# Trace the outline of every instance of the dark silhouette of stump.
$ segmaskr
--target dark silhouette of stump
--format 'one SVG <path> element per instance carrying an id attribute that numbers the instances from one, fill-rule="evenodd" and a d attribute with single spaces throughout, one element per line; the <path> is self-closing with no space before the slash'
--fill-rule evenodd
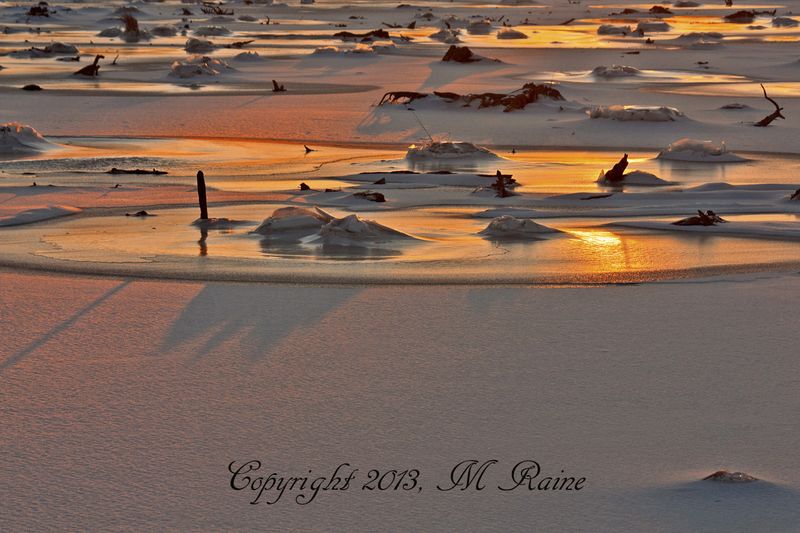
<path id="1" fill-rule="evenodd" d="M 89 77 L 95 77 L 98 75 L 100 66 L 98 65 L 100 59 L 104 59 L 105 56 L 98 54 L 95 58 L 92 64 L 82 68 L 74 73 L 73 75 L 81 75 Z"/>
<path id="2" fill-rule="evenodd" d="M 605 180 L 610 183 L 618 183 L 624 181 L 624 173 L 628 165 L 628 155 L 626 152 L 623 157 L 612 168 L 605 175 Z"/>
<path id="3" fill-rule="evenodd" d="M 207 198 L 206 193 L 206 187 L 205 183 L 204 174 L 202 171 L 198 171 L 197 176 L 197 188 L 200 210 L 201 214 L 200 215 L 200 220 L 208 220 Z"/>
<path id="4" fill-rule="evenodd" d="M 764 127 L 768 126 L 771 122 L 778 118 L 785 119 L 785 117 L 780 112 L 784 109 L 778 105 L 777 102 L 768 96 L 766 90 L 762 83 L 761 86 L 765 98 L 775 106 L 776 110 L 775 111 L 758 122 L 754 124 L 757 127 Z"/>

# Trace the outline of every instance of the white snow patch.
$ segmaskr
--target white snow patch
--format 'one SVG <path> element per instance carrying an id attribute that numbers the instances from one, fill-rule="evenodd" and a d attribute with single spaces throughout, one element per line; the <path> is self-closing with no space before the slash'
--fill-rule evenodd
<path id="1" fill-rule="evenodd" d="M 683 138 L 672 143 L 659 153 L 657 158 L 666 160 L 696 162 L 738 162 L 747 161 L 747 159 L 728 151 L 724 141 L 720 144 L 716 144 L 709 140 L 704 141 L 687 138 Z"/>
<path id="2" fill-rule="evenodd" d="M 486 228 L 479 232 L 479 235 L 490 237 L 511 238 L 536 238 L 548 234 L 559 233 L 560 231 L 537 223 L 529 218 L 519 218 L 509 215 L 504 215 L 493 219 Z"/>
<path id="3" fill-rule="evenodd" d="M 685 116 L 677 108 L 661 106 L 611 105 L 613 106 L 599 106 L 588 111 L 590 118 L 595 119 L 608 119 L 621 121 L 669 122 Z"/>

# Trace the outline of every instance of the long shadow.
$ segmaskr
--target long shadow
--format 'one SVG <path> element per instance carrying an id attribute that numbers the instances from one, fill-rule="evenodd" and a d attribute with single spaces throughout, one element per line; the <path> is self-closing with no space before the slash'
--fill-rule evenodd
<path id="1" fill-rule="evenodd" d="M 0 365 L 0 373 L 6 369 L 14 365 L 54 338 L 62 332 L 67 330 L 80 320 L 84 316 L 122 290 L 129 285 L 130 281 L 124 281 L 79 310 L 66 320 L 46 333 L 23 349 L 3 361 Z"/>
<path id="2" fill-rule="evenodd" d="M 312 328 L 332 310 L 359 293 L 361 289 L 347 288 L 326 288 L 322 290 L 296 287 L 208 284 L 187 305 L 170 329 L 160 347 L 160 351 L 167 351 L 198 338 L 204 338 L 202 345 L 197 349 L 196 358 L 204 357 L 233 338 L 243 346 L 252 359 L 262 358 L 271 347 L 295 330 Z"/>

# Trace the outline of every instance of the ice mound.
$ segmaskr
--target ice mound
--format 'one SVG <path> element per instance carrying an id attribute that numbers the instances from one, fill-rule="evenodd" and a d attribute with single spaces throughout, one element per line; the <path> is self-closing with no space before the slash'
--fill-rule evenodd
<path id="1" fill-rule="evenodd" d="M 641 34 L 652 32 L 665 32 L 670 31 L 671 27 L 668 23 L 660 21 L 643 21 L 638 23 L 635 31 Z"/>
<path id="2" fill-rule="evenodd" d="M 496 37 L 498 39 L 523 39 L 528 38 L 526 34 L 520 31 L 516 30 L 512 28 L 505 28 L 498 31 Z"/>
<path id="3" fill-rule="evenodd" d="M 183 79 L 201 76 L 215 76 L 219 75 L 221 71 L 232 69 L 224 61 L 206 56 L 195 55 L 184 61 L 174 61 L 171 68 L 170 76 Z"/>
<path id="4" fill-rule="evenodd" d="M 405 157 L 409 159 L 494 159 L 499 157 L 488 149 L 467 142 L 447 141 L 435 141 L 418 146 L 414 145 L 410 146 Z"/>
<path id="5" fill-rule="evenodd" d="M 223 36 L 228 35 L 232 32 L 226 28 L 222 26 L 203 26 L 198 28 L 194 32 L 194 34 L 200 36 L 204 37 L 213 36 Z"/>
<path id="6" fill-rule="evenodd" d="M 603 24 L 598 27 L 597 32 L 598 35 L 627 35 L 633 32 L 631 27 L 626 25 L 624 26 L 618 26 L 607 24 Z"/>
<path id="7" fill-rule="evenodd" d="M 702 4 L 693 0 L 677 0 L 673 5 L 674 7 L 679 8 L 689 8 L 698 7 Z"/>
<path id="8" fill-rule="evenodd" d="M 703 480 L 727 483 L 748 483 L 758 481 L 758 478 L 742 472 L 731 472 L 724 470 L 720 470 L 702 479 Z"/>
<path id="9" fill-rule="evenodd" d="M 244 52 L 237 54 L 239 55 L 234 56 L 233 60 L 238 61 L 243 61 L 252 62 L 263 61 L 265 58 L 260 55 L 257 52 L 251 51 L 249 52 Z"/>
<path id="10" fill-rule="evenodd" d="M 746 161 L 747 159 L 728 151 L 724 142 L 718 145 L 710 141 L 703 141 L 687 138 L 684 138 L 672 143 L 658 154 L 657 158 L 666 160 L 696 162 L 737 162 Z"/>
<path id="11" fill-rule="evenodd" d="M 36 207 L 16 212 L 12 212 L 7 214 L 0 210 L 0 226 L 12 226 L 26 224 L 43 221 L 79 213 L 81 210 L 75 207 L 58 205 L 50 206 Z"/>
<path id="12" fill-rule="evenodd" d="M 316 48 L 312 53 L 314 55 L 342 55 L 359 54 L 363 55 L 374 54 L 377 50 L 386 47 L 385 43 L 381 44 L 377 43 L 372 44 L 364 43 L 359 43 L 353 48 L 348 48 L 333 46 L 325 46 Z"/>
<path id="13" fill-rule="evenodd" d="M 23 153 L 33 153 L 45 150 L 54 146 L 54 144 L 46 140 L 40 133 L 30 126 L 24 125 L 14 122 L 0 124 L 0 154 Z"/>
<path id="14" fill-rule="evenodd" d="M 664 186 L 671 185 L 674 183 L 660 178 L 654 174 L 646 171 L 635 170 L 623 175 L 623 180 L 621 181 L 611 182 L 606 179 L 605 171 L 601 171 L 597 181 L 598 184 L 605 186 L 621 186 L 625 185 L 644 186 Z"/>
<path id="15" fill-rule="evenodd" d="M 275 210 L 272 215 L 263 221 L 253 232 L 274 238 L 289 238 L 316 233 L 323 226 L 334 220 L 333 216 L 316 207 L 310 209 L 301 207 L 283 207 Z"/>
<path id="16" fill-rule="evenodd" d="M 619 65 L 614 65 L 610 66 L 599 66 L 594 68 L 591 73 L 594 77 L 609 78 L 626 77 L 637 76 L 641 74 L 640 70 L 634 67 Z"/>
<path id="17" fill-rule="evenodd" d="M 461 42 L 461 39 L 459 37 L 460 33 L 459 29 L 443 28 L 441 30 L 435 33 L 430 35 L 429 38 L 435 40 L 442 42 L 446 44 L 456 44 Z"/>
<path id="18" fill-rule="evenodd" d="M 160 37 L 172 37 L 177 35 L 177 29 L 174 27 L 166 25 L 155 26 L 151 31 L 151 34 Z"/>
<path id="19" fill-rule="evenodd" d="M 485 35 L 490 33 L 492 29 L 492 24 L 490 20 L 486 19 L 471 20 L 467 26 L 467 32 L 474 35 Z"/>
<path id="20" fill-rule="evenodd" d="M 416 240 L 411 236 L 373 221 L 359 218 L 357 215 L 353 214 L 339 219 L 335 219 L 320 228 L 320 236 L 323 243 L 327 245 L 340 246 L 363 246 L 363 244 L 389 242 L 400 240 Z"/>
<path id="21" fill-rule="evenodd" d="M 60 42 L 54 42 L 41 48 L 33 46 L 30 49 L 12 52 L 9 56 L 16 57 L 44 58 L 46 57 L 66 55 L 75 55 L 79 54 L 79 49 L 75 46 L 71 44 Z"/>
<path id="22" fill-rule="evenodd" d="M 190 53 L 204 53 L 212 51 L 215 49 L 215 45 L 210 41 L 203 39 L 193 38 L 189 38 L 185 45 L 185 50 Z"/>
<path id="23" fill-rule="evenodd" d="M 669 122 L 685 116 L 682 112 L 675 108 L 663 106 L 633 106 L 614 105 L 610 106 L 600 106 L 587 111 L 591 119 L 608 119 L 621 121 Z"/>
<path id="24" fill-rule="evenodd" d="M 479 235 L 489 237 L 514 239 L 515 238 L 537 238 L 547 234 L 560 233 L 560 231 L 537 223 L 531 219 L 527 218 L 519 218 L 509 215 L 503 215 L 492 220 L 485 229 L 479 232 Z"/>
<path id="25" fill-rule="evenodd" d="M 775 17 L 772 21 L 772 27 L 797 27 L 799 23 L 798 21 L 792 18 L 788 17 Z"/>

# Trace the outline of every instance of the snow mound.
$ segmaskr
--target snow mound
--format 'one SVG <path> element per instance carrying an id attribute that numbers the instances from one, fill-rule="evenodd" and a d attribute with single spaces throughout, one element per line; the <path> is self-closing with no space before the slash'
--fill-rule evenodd
<path id="1" fill-rule="evenodd" d="M 560 233 L 560 231 L 537 223 L 531 219 L 527 218 L 519 218 L 509 215 L 503 215 L 492 220 L 487 227 L 477 234 L 488 237 L 503 238 L 536 238 L 547 234 Z"/>
<path id="2" fill-rule="evenodd" d="M 243 61 L 252 62 L 263 61 L 265 58 L 260 55 L 257 52 L 251 51 L 247 52 L 243 52 L 238 54 L 234 56 L 233 60 L 238 61 Z"/>
<path id="3" fill-rule="evenodd" d="M 638 23 L 635 31 L 641 34 L 645 33 L 656 32 L 665 32 L 670 31 L 671 27 L 668 23 L 660 21 L 643 21 Z"/>
<path id="4" fill-rule="evenodd" d="M 164 25 L 154 27 L 151 31 L 151 34 L 160 37 L 172 37 L 177 35 L 177 30 L 175 27 Z"/>
<path id="5" fill-rule="evenodd" d="M 0 154 L 25 153 L 33 153 L 43 151 L 56 145 L 48 141 L 36 130 L 33 127 L 13 122 L 0 124 Z"/>
<path id="6" fill-rule="evenodd" d="M 201 76 L 215 76 L 219 75 L 221 71 L 232 69 L 224 61 L 206 56 L 195 55 L 184 61 L 176 61 L 172 63 L 170 76 L 183 79 Z"/>
<path id="7" fill-rule="evenodd" d="M 675 108 L 663 106 L 633 106 L 614 105 L 610 106 L 600 106 L 587 111 L 591 119 L 608 119 L 621 121 L 669 122 L 685 116 L 682 112 Z"/>
<path id="8" fill-rule="evenodd" d="M 79 208 L 68 206 L 47 206 L 45 207 L 37 207 L 18 212 L 6 213 L 0 212 L 0 226 L 9 226 L 27 224 L 51 219 L 74 214 L 80 212 Z"/>
<path id="9" fill-rule="evenodd" d="M 371 44 L 365 43 L 359 43 L 353 48 L 349 48 L 333 46 L 325 46 L 316 48 L 312 53 L 314 55 L 364 55 L 373 54 L 380 50 L 395 46 L 391 43 L 375 43 Z"/>
<path id="10" fill-rule="evenodd" d="M 467 27 L 467 32 L 473 35 L 485 35 L 490 33 L 492 29 L 492 22 L 487 19 L 480 19 L 478 20 L 474 20 L 469 23 Z"/>
<path id="11" fill-rule="evenodd" d="M 736 162 L 747 161 L 747 159 L 730 152 L 728 152 L 724 142 L 718 145 L 710 141 L 704 141 L 687 138 L 683 138 L 673 143 L 672 143 L 658 154 L 657 158 L 666 160 L 696 162 Z"/>
<path id="12" fill-rule="evenodd" d="M 323 243 L 327 245 L 340 246 L 358 246 L 367 243 L 378 243 L 402 240 L 416 240 L 412 236 L 370 220 L 363 219 L 353 214 L 342 218 L 333 220 L 320 228 L 320 236 Z"/>
<path id="13" fill-rule="evenodd" d="M 429 38 L 435 40 L 442 42 L 446 44 L 456 44 L 461 42 L 460 36 L 460 32 L 458 29 L 442 28 L 441 30 L 435 33 L 430 35 Z"/>
<path id="14" fill-rule="evenodd" d="M 641 74 L 640 70 L 634 67 L 619 65 L 613 65 L 609 66 L 599 66 L 594 68 L 591 73 L 593 76 L 603 78 L 613 78 L 637 76 Z"/>
<path id="15" fill-rule="evenodd" d="M 202 37 L 215 36 L 223 36 L 228 35 L 232 32 L 226 28 L 222 26 L 204 26 L 197 28 L 194 32 L 194 34 Z"/>
<path id="16" fill-rule="evenodd" d="M 605 172 L 601 171 L 597 181 L 598 184 L 605 186 L 622 186 L 626 185 L 643 186 L 666 186 L 671 185 L 674 183 L 660 178 L 654 174 L 645 171 L 635 170 L 623 175 L 623 180 L 620 182 L 610 182 L 606 180 Z"/>
<path id="17" fill-rule="evenodd" d="M 498 156 L 486 148 L 480 147 L 468 142 L 446 141 L 435 141 L 418 146 L 414 145 L 410 146 L 406 155 L 407 159 L 485 159 L 496 159 Z"/>
<path id="18" fill-rule="evenodd" d="M 788 17 L 775 17 L 772 21 L 772 27 L 797 27 L 799 23 L 798 21 L 792 18 Z"/>
<path id="19" fill-rule="evenodd" d="M 693 0 L 677 0 L 673 5 L 674 7 L 679 8 L 689 8 L 698 7 L 702 4 Z"/>
<path id="20" fill-rule="evenodd" d="M 210 41 L 203 39 L 193 38 L 189 38 L 185 45 L 185 50 L 190 53 L 204 53 L 212 51 L 215 49 L 215 45 Z"/>
<path id="21" fill-rule="evenodd" d="M 627 25 L 623 26 L 617 26 L 609 24 L 603 24 L 598 27 L 597 32 L 598 35 L 627 35 L 633 32 L 631 27 Z"/>
<path id="22" fill-rule="evenodd" d="M 316 207 L 311 209 L 300 207 L 283 207 L 275 210 L 272 215 L 263 221 L 253 232 L 259 234 L 275 238 L 291 238 L 300 235 L 307 235 L 315 233 L 323 226 L 334 220 L 333 216 Z"/>
<path id="23" fill-rule="evenodd" d="M 512 28 L 505 28 L 498 31 L 496 37 L 498 39 L 523 39 L 528 38 L 526 34 L 520 31 L 516 30 Z"/>

